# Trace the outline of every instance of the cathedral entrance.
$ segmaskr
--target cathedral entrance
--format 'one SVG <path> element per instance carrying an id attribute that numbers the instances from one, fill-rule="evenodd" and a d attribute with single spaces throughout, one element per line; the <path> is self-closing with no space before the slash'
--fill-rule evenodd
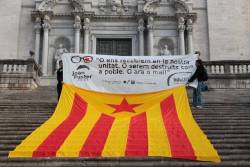
<path id="1" fill-rule="evenodd" d="M 128 56 L 132 56 L 132 39 L 127 39 L 121 38 L 123 39 L 118 38 L 114 39 L 106 38 L 99 38 L 98 40 L 97 38 L 97 42 L 96 53 L 98 54 L 107 55 L 111 55 Z"/>

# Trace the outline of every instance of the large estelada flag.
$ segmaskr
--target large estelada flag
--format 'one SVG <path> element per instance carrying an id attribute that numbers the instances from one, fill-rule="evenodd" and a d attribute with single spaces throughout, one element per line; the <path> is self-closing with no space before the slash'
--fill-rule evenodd
<path id="1" fill-rule="evenodd" d="M 190 110 L 185 86 L 182 86 L 159 92 L 143 94 L 115 94 L 101 93 L 84 90 L 65 83 L 62 93 L 61 98 L 55 112 L 51 118 L 29 136 L 13 151 L 9 153 L 9 157 L 106 157 L 166 157 L 179 158 L 193 160 L 220 162 L 220 158 L 212 145 L 195 121 Z"/>

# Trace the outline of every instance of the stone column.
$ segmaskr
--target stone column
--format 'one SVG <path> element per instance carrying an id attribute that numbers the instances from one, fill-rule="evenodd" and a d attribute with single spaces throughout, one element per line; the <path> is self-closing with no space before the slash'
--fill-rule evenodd
<path id="1" fill-rule="evenodd" d="M 80 53 L 80 35 L 81 25 L 82 27 L 81 22 L 81 18 L 79 16 L 75 16 L 75 22 L 74 26 L 75 32 L 75 53 Z"/>
<path id="2" fill-rule="evenodd" d="M 38 65 L 39 63 L 40 47 L 40 42 L 41 28 L 42 28 L 41 23 L 41 18 L 37 17 L 36 20 L 35 25 L 34 29 L 35 27 L 35 35 L 36 33 L 35 40 L 35 60 Z"/>
<path id="3" fill-rule="evenodd" d="M 138 25 L 139 37 L 139 54 L 140 56 L 144 56 L 144 29 L 145 31 L 144 23 L 144 19 L 140 18 L 142 19 L 139 19 Z"/>
<path id="4" fill-rule="evenodd" d="M 89 40 L 90 26 L 90 19 L 89 18 L 85 18 L 84 21 L 84 27 L 83 25 L 84 33 L 84 52 L 85 54 L 89 53 Z"/>
<path id="5" fill-rule="evenodd" d="M 192 19 L 188 19 L 187 22 L 187 29 L 186 27 L 187 31 L 188 35 L 187 33 L 188 36 L 188 54 L 193 54 L 194 53 L 193 46 L 193 23 Z"/>
<path id="6" fill-rule="evenodd" d="M 48 74 L 48 66 L 47 68 L 48 63 L 48 59 L 49 43 L 49 31 L 51 27 L 50 23 L 50 19 L 49 16 L 45 15 L 43 23 L 43 28 L 44 32 L 43 37 L 43 48 L 42 63 L 42 70 L 43 76 L 49 75 Z"/>
<path id="7" fill-rule="evenodd" d="M 185 21 L 184 17 L 179 17 L 178 19 L 178 23 L 179 39 L 179 54 L 181 55 L 185 55 L 185 40 L 184 36 L 185 26 Z"/>
<path id="8" fill-rule="evenodd" d="M 149 16 L 148 19 L 148 26 L 147 24 L 148 32 L 148 55 L 151 56 L 155 53 L 153 53 L 154 41 L 154 20 L 153 16 Z"/>

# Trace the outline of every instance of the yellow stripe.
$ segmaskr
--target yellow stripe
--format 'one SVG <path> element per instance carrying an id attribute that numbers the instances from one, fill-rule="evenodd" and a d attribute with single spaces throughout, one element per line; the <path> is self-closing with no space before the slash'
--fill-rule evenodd
<path id="1" fill-rule="evenodd" d="M 80 151 L 88 136 L 94 126 L 98 120 L 101 114 L 100 112 L 96 111 L 97 110 L 90 105 L 88 105 L 87 112 L 85 116 L 74 129 L 67 138 L 63 144 L 60 148 L 57 153 L 57 157 L 79 157 L 79 155 Z"/>
<path id="2" fill-rule="evenodd" d="M 147 111 L 147 116 L 148 136 L 148 155 L 151 156 L 158 156 L 171 157 L 171 151 L 167 135 L 166 131 L 164 127 L 163 119 L 162 118 L 161 111 L 159 103 L 158 104 L 154 106 Z"/>
<path id="3" fill-rule="evenodd" d="M 68 91 L 68 87 L 64 86 L 61 96 L 62 96 L 58 106 L 57 107 L 55 112 L 51 118 L 45 123 L 40 127 L 37 129 L 30 135 L 18 146 L 16 148 L 14 151 L 10 152 L 9 157 L 32 157 L 33 151 L 35 151 L 40 144 L 48 137 L 50 133 L 62 123 L 68 116 L 71 111 L 73 100 L 68 100 L 69 98 L 74 99 L 74 92 Z"/>
<path id="4" fill-rule="evenodd" d="M 128 132 L 130 120 L 130 118 L 116 118 L 110 132 L 108 137 L 103 151 L 102 154 L 103 157 L 121 157 L 125 155 L 125 151 L 127 142 Z"/>
<path id="5" fill-rule="evenodd" d="M 177 109 L 178 116 L 187 135 L 192 145 L 195 152 L 196 157 L 197 155 L 197 160 L 206 161 L 220 162 L 220 158 L 217 152 L 206 136 L 201 130 L 193 118 L 189 105 L 188 99 L 185 87 L 181 87 L 176 89 L 175 97 L 175 101 Z"/>

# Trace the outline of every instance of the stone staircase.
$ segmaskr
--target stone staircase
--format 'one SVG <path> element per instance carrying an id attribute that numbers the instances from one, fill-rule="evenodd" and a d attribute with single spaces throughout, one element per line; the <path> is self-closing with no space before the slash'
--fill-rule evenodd
<path id="1" fill-rule="evenodd" d="M 94 167 L 99 166 L 104 167 L 125 166 L 123 167 L 132 166 L 136 167 L 145 166 L 151 167 L 156 166 L 162 167 L 171 166 L 178 167 L 185 166 L 189 167 L 194 166 L 242 166 L 250 167 L 250 90 L 246 89 L 242 90 L 214 90 L 204 93 L 204 98 L 206 103 L 203 109 L 193 110 L 194 117 L 220 154 L 223 162 L 217 164 L 205 162 L 197 162 L 180 160 L 176 160 L 165 158 L 117 158 L 113 159 L 107 158 L 48 158 L 26 159 L 22 158 L 16 159 L 8 159 L 7 156 L 9 151 L 14 149 L 22 140 L 50 117 L 53 112 L 56 105 L 56 99 L 55 88 L 47 87 L 41 87 L 32 91 L 0 91 L 0 167 L 72 167 L 78 167 L 89 166 Z"/>

